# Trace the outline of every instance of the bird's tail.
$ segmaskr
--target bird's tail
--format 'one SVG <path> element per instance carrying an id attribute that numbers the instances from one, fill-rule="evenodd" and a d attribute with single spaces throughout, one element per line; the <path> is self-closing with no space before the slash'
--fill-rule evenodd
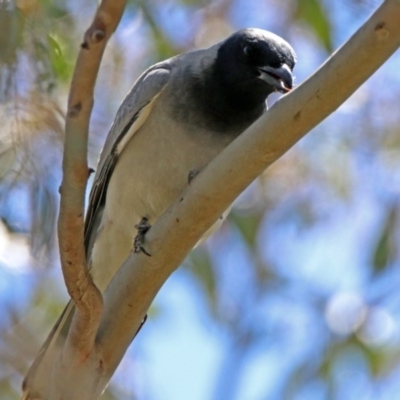
<path id="1" fill-rule="evenodd" d="M 46 391 L 49 386 L 49 381 L 51 377 L 49 373 L 63 348 L 71 323 L 75 308 L 72 301 L 69 302 L 56 323 L 36 357 L 33 363 L 29 369 L 25 377 L 22 385 L 23 391 L 23 399 L 47 398 Z"/>
<path id="2" fill-rule="evenodd" d="M 70 300 L 44 343 L 27 373 L 22 384 L 23 394 L 22 400 L 48 398 L 47 392 L 51 378 L 51 372 L 54 368 L 53 367 L 63 348 L 67 337 L 74 313 L 75 307 L 72 301 Z M 138 329 L 132 339 L 133 340 L 139 332 L 147 319 L 146 314 Z"/>

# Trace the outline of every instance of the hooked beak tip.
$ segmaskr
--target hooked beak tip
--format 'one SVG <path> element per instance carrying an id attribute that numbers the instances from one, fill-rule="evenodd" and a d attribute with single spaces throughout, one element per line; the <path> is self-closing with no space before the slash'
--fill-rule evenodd
<path id="1" fill-rule="evenodd" d="M 260 78 L 269 84 L 273 87 L 278 91 L 282 93 L 287 93 L 291 91 L 293 87 L 293 77 L 292 72 L 289 67 L 284 63 L 280 68 L 274 68 L 269 66 L 263 67 L 259 69 L 260 73 Z"/>

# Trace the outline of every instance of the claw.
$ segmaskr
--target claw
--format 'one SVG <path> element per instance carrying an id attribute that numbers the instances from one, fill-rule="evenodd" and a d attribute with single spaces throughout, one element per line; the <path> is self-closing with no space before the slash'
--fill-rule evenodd
<path id="1" fill-rule="evenodd" d="M 138 231 L 138 233 L 135 238 L 134 241 L 134 252 L 137 253 L 143 252 L 146 256 L 150 256 L 152 255 L 148 253 L 144 247 L 144 243 L 145 235 L 151 227 L 151 226 L 146 217 L 143 217 L 139 224 L 135 225 L 135 227 Z"/>
<path id="2" fill-rule="evenodd" d="M 193 169 L 189 172 L 188 177 L 188 184 L 190 184 L 195 177 L 200 173 L 200 170 L 198 169 Z"/>

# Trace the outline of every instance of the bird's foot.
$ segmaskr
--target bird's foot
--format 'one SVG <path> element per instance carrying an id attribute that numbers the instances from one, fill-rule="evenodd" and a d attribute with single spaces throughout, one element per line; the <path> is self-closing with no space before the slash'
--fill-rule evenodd
<path id="1" fill-rule="evenodd" d="M 134 253 L 138 253 L 142 252 L 148 256 L 152 255 L 148 253 L 144 247 L 144 243 L 145 235 L 151 227 L 151 226 L 146 217 L 143 217 L 139 224 L 135 225 L 135 227 L 138 231 L 138 232 L 134 240 Z"/>
<path id="2" fill-rule="evenodd" d="M 188 177 L 188 184 L 190 184 L 195 177 L 200 173 L 200 170 L 198 169 L 193 169 L 189 172 Z"/>

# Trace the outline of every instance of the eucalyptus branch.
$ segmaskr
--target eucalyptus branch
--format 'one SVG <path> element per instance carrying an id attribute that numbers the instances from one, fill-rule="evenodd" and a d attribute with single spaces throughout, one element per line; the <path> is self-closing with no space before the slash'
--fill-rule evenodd
<path id="1" fill-rule="evenodd" d="M 58 234 L 62 269 L 68 292 L 76 307 L 76 311 L 69 335 L 72 345 L 85 353 L 89 352 L 93 347 L 95 335 L 102 312 L 102 298 L 101 294 L 93 282 L 88 271 L 84 246 L 84 203 L 87 180 L 90 173 L 87 164 L 88 135 L 90 118 L 93 106 L 93 92 L 103 54 L 108 40 L 116 28 L 121 18 L 126 2 L 122 0 L 103 0 L 98 9 L 91 25 L 85 33 L 75 68 L 70 90 L 67 113 L 63 165 L 63 179 L 61 189 L 61 199 L 58 226 Z"/>

